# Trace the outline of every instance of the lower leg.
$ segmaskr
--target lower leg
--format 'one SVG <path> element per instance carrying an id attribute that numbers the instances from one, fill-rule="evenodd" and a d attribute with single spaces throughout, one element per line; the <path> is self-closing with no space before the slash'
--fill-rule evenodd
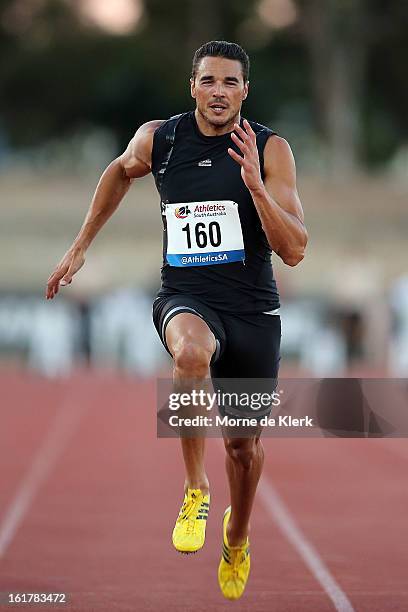
<path id="1" fill-rule="evenodd" d="M 207 350 L 190 340 L 189 342 L 181 341 L 176 345 L 174 352 L 174 364 L 173 373 L 174 389 L 179 393 L 188 393 L 197 388 L 206 390 L 208 386 L 210 377 L 209 364 L 211 357 L 211 350 Z M 205 438 L 200 430 L 201 435 L 193 436 L 198 431 L 194 428 L 181 428 L 180 437 L 186 473 L 185 484 L 185 489 L 200 489 L 205 496 L 209 493 L 209 484 L 204 465 Z M 191 406 L 182 408 L 189 418 L 202 414 L 206 406 Z"/>
<path id="2" fill-rule="evenodd" d="M 209 493 L 209 482 L 205 471 L 204 462 L 205 438 L 187 438 L 181 437 L 181 443 L 182 449 L 186 472 L 185 487 L 185 493 L 188 488 L 193 489 L 200 489 L 205 496 Z"/>
<path id="3" fill-rule="evenodd" d="M 264 459 L 264 453 L 262 444 L 259 438 L 252 438 L 248 439 L 229 439 L 225 441 L 227 453 L 226 460 L 226 469 L 229 482 L 231 502 L 231 514 L 227 529 L 228 543 L 232 546 L 237 546 L 244 543 L 249 533 L 249 522 L 257 486 L 262 470 Z"/>

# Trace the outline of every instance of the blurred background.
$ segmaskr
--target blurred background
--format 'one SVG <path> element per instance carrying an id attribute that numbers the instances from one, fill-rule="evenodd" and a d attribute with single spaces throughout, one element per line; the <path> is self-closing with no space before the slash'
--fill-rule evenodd
<path id="1" fill-rule="evenodd" d="M 242 114 L 269 126 L 290 142 L 298 165 L 298 183 L 310 238 L 306 258 L 296 269 L 284 266 L 276 256 L 273 265 L 282 297 L 283 341 L 283 373 L 319 376 L 408 376 L 407 168 L 408 156 L 408 91 L 406 71 L 408 56 L 408 3 L 394 0 L 172 0 L 0 0 L 0 369 L 27 368 L 48 377 L 66 376 L 78 368 L 113 370 L 148 377 L 167 369 L 170 364 L 153 328 L 150 305 L 159 286 L 162 236 L 158 196 L 151 177 L 136 181 L 121 206 L 90 248 L 85 267 L 52 303 L 44 300 L 45 281 L 77 234 L 101 172 L 122 151 L 140 124 L 195 108 L 189 94 L 190 63 L 195 49 L 210 39 L 236 40 L 251 56 L 250 94 Z"/>

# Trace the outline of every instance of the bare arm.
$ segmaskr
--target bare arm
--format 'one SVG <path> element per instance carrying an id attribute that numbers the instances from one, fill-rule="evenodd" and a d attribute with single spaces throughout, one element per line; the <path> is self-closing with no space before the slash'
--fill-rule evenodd
<path id="1" fill-rule="evenodd" d="M 296 185 L 296 172 L 294 159 L 288 143 L 282 138 L 275 136 L 269 138 L 265 146 L 264 155 L 264 168 L 265 178 L 263 183 L 260 173 L 259 160 L 256 144 L 256 136 L 247 121 L 244 122 L 245 131 L 238 126 L 234 127 L 239 136 L 232 134 L 232 138 L 243 153 L 243 158 L 230 148 L 229 153 L 241 166 L 241 173 L 252 197 L 270 246 L 282 259 L 285 263 L 292 266 L 296 265 L 303 259 L 308 237 L 304 222 L 304 216 Z"/>
<path id="2" fill-rule="evenodd" d="M 145 176 L 151 171 L 151 157 L 154 131 L 161 125 L 162 121 L 150 121 L 139 128 L 123 154 L 111 162 L 102 175 L 98 184 L 90 206 L 82 226 L 72 245 L 48 279 L 46 294 L 46 299 L 52 299 L 58 292 L 60 285 L 64 286 L 72 282 L 72 277 L 84 264 L 86 251 L 97 234 L 118 207 L 123 198 L 129 189 L 133 179 Z"/>

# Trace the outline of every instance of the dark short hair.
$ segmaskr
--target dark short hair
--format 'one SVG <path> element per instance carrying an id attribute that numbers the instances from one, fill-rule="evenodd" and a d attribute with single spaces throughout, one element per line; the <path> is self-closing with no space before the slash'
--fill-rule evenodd
<path id="1" fill-rule="evenodd" d="M 241 63 L 244 82 L 248 82 L 250 64 L 249 57 L 242 47 L 235 43 L 224 41 L 211 41 L 202 45 L 194 54 L 192 65 L 192 78 L 194 79 L 196 75 L 200 61 L 205 57 L 221 57 L 233 60 L 237 60 Z"/>

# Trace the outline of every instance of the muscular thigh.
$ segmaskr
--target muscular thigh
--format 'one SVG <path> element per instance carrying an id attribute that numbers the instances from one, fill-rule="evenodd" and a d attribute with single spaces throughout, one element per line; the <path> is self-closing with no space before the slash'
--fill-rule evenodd
<path id="1" fill-rule="evenodd" d="M 182 345 L 187 343 L 197 345 L 211 356 L 214 352 L 216 348 L 216 343 L 214 335 L 204 320 L 192 313 L 184 312 L 174 316 L 167 325 L 165 333 L 165 338 L 168 349 L 173 356 Z"/>
<path id="2" fill-rule="evenodd" d="M 180 343 L 187 342 L 201 346 L 212 355 L 214 363 L 222 354 L 226 339 L 223 325 L 218 315 L 214 311 L 194 297 L 182 294 L 156 298 L 153 305 L 153 319 L 156 329 L 163 344 L 170 355 L 174 356 L 175 350 Z"/>

